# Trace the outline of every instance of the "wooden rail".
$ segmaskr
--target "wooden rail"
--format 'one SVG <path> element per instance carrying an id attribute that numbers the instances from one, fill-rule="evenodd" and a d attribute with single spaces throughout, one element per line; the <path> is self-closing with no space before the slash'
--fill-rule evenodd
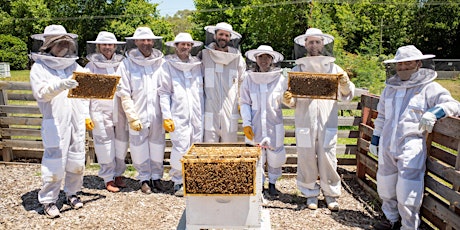
<path id="1" fill-rule="evenodd" d="M 16 82 L 0 81 L 0 148 L 2 151 L 1 160 L 6 161 L 14 161 L 20 159 L 41 159 L 43 152 L 40 129 L 42 119 L 41 115 L 31 91 L 31 87 L 29 82 Z M 339 102 L 339 126 L 338 139 L 351 138 L 352 140 L 347 142 L 355 143 L 359 135 L 358 126 L 361 120 L 360 113 L 361 113 L 360 102 L 355 102 L 347 103 Z M 283 168 L 284 173 L 295 173 L 297 165 L 297 157 L 295 145 L 290 143 L 295 142 L 294 117 L 290 116 L 284 118 L 286 130 L 286 139 L 287 161 Z M 355 154 L 358 148 L 356 144 L 339 144 L 337 147 L 337 153 L 341 156 L 338 160 L 340 165 L 355 165 L 356 161 Z M 92 141 L 91 135 L 87 134 L 87 164 L 97 162 Z M 171 146 L 171 142 L 167 139 L 165 158 L 165 166 L 169 166 L 169 157 Z M 240 124 L 239 129 L 238 141 L 243 142 L 245 138 Z M 362 94 L 366 90 L 357 89 L 357 95 Z M 127 162 L 132 162 L 128 152 Z"/>
<path id="2" fill-rule="evenodd" d="M 425 190 L 421 212 L 424 222 L 440 229 L 460 229 L 460 118 L 448 117 L 439 120 L 435 125 L 432 133 L 428 135 L 426 144 L 428 156 L 426 161 Z M 372 194 L 375 198 L 379 199 L 376 189 L 377 158 L 368 153 L 368 148 L 373 131 L 374 126 L 373 121 L 377 116 L 376 108 L 379 100 L 378 96 L 368 94 L 361 97 L 362 113 L 362 121 L 359 127 L 360 132 L 358 141 L 357 162 L 357 177 L 359 182 L 368 193 Z"/>

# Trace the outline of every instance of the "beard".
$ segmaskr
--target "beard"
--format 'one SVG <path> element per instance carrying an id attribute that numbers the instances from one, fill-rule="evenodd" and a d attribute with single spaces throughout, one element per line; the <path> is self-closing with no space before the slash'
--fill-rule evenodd
<path id="1" fill-rule="evenodd" d="M 414 69 L 399 71 L 397 71 L 397 75 L 399 76 L 402 81 L 406 81 L 410 79 L 413 73 L 414 74 L 418 69 L 416 68 Z"/>
<path id="2" fill-rule="evenodd" d="M 216 43 L 218 47 L 222 49 L 227 47 L 229 42 L 225 41 L 227 40 L 219 39 Z"/>

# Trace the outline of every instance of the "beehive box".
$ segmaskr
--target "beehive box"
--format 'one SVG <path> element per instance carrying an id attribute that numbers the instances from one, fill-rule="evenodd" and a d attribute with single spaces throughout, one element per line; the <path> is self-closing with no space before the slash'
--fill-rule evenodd
<path id="1" fill-rule="evenodd" d="M 340 74 L 311 73 L 309 72 L 288 72 L 288 89 L 292 94 L 293 97 L 303 98 L 320 99 L 328 99 L 337 100 L 338 94 L 338 82 Z"/>
<path id="2" fill-rule="evenodd" d="M 77 98 L 100 99 L 113 99 L 114 94 L 116 90 L 116 87 L 120 80 L 120 76 L 104 74 L 98 74 L 82 72 L 73 72 L 73 76 L 72 79 L 76 80 L 79 84 L 76 88 L 69 90 L 68 97 L 71 98 Z"/>
<path id="3" fill-rule="evenodd" d="M 256 195 L 256 176 L 257 164 L 260 154 L 260 149 L 257 147 L 249 146 L 245 144 L 193 144 L 182 159 L 182 164 L 184 184 L 184 195 L 191 195 L 205 196 L 210 195 Z"/>

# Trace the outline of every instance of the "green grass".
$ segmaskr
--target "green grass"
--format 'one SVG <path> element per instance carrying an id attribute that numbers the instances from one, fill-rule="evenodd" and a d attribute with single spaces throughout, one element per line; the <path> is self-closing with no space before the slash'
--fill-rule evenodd
<path id="1" fill-rule="evenodd" d="M 452 95 L 452 97 L 458 101 L 460 101 L 460 78 L 455 78 L 457 79 L 450 80 L 446 79 L 440 80 L 436 80 L 436 81 L 449 91 Z"/>
<path id="2" fill-rule="evenodd" d="M 11 81 L 19 81 L 28 82 L 30 78 L 29 74 L 30 72 L 30 70 L 14 70 L 16 71 L 11 71 L 11 77 L 6 80 Z"/>

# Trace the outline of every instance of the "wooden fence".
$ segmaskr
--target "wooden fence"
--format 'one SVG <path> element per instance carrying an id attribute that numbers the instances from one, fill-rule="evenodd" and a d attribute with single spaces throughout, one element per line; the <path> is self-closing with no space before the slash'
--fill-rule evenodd
<path id="1" fill-rule="evenodd" d="M 438 121 L 435 125 L 432 133 L 428 135 L 427 142 L 427 151 L 428 155 L 426 163 L 427 167 L 425 178 L 425 193 L 421 210 L 422 220 L 430 226 L 442 229 L 460 229 L 460 118 L 448 117 Z M 376 110 L 379 99 L 376 95 L 362 95 L 361 99 L 362 111 L 362 121 L 359 127 L 360 135 L 358 140 L 357 165 L 357 180 L 368 193 L 372 194 L 375 198 L 379 199 L 376 189 L 377 158 L 368 153 L 368 148 L 373 131 L 373 121 L 377 116 Z"/>
<path id="2" fill-rule="evenodd" d="M 43 152 L 43 148 L 41 140 L 40 126 L 42 120 L 41 115 L 31 91 L 30 83 L 26 82 L 16 82 L 0 81 L 0 148 L 2 152 L 1 156 L 3 161 L 16 161 L 19 159 L 41 159 Z M 339 165 L 355 165 L 356 161 L 355 154 L 357 150 L 357 139 L 359 135 L 358 126 L 361 120 L 360 102 L 355 102 L 345 103 L 339 102 L 339 130 L 338 135 L 339 139 L 352 144 L 338 144 L 337 149 L 339 156 Z M 286 142 L 287 157 L 287 161 L 283 168 L 284 173 L 296 173 L 297 156 L 295 146 L 295 142 L 294 117 L 291 115 L 284 118 L 286 130 L 285 138 Z M 93 163 L 97 161 L 94 152 L 93 144 L 90 135 L 87 135 L 87 163 Z M 171 147 L 171 143 L 168 139 L 165 155 L 165 166 L 169 165 L 168 161 Z M 240 124 L 239 129 L 238 141 L 244 141 L 244 135 Z M 358 96 L 365 91 L 357 89 Z M 126 160 L 130 162 L 129 152 Z"/>

